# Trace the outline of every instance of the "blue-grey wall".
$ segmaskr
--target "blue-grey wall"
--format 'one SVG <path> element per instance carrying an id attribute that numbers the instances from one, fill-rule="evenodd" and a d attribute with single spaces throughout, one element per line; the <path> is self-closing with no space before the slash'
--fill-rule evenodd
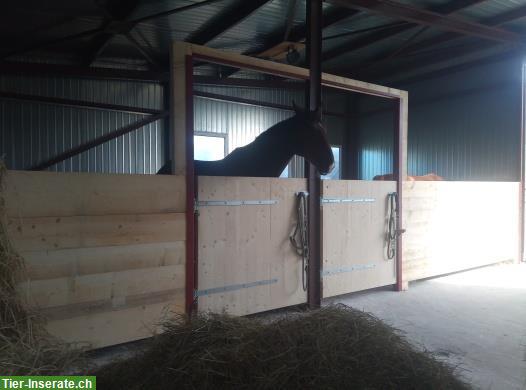
<path id="1" fill-rule="evenodd" d="M 0 99 L 0 154 L 9 169 L 25 169 L 39 162 L 93 139 L 139 120 L 143 115 L 100 110 L 68 107 L 56 105 Z M 93 102 L 107 103 L 146 108 L 162 109 L 164 92 L 161 85 L 141 82 L 109 81 L 53 77 L 34 77 L 10 75 L 0 76 L 0 90 L 25 94 L 65 98 Z M 159 120 L 131 133 L 111 141 L 51 167 L 52 171 L 74 171 L 120 173 L 155 173 L 164 162 L 163 134 L 163 121 Z"/>
<path id="2" fill-rule="evenodd" d="M 0 99 L 0 154 L 9 169 L 26 169 L 51 157 L 141 119 L 144 115 L 125 113 L 103 110 L 68 107 L 58 105 Z M 163 109 L 164 91 L 160 84 L 140 82 L 108 81 L 53 77 L 37 77 L 5 75 L 0 77 L 0 91 L 41 96 L 57 97 L 92 102 L 108 103 L 142 108 Z M 159 120 L 138 130 L 99 146 L 51 167 L 51 171 L 72 171 L 145 174 L 155 173 L 163 165 L 165 158 L 164 122 Z M 207 99 L 196 97 L 194 103 L 194 124 L 196 133 L 218 133 L 228 136 L 228 153 L 252 141 L 259 134 L 276 123 L 293 115 L 292 111 Z M 294 90 L 230 87 L 196 86 L 196 90 L 290 106 L 294 100 L 298 105 L 303 105 L 304 94 L 302 89 Z M 345 121 L 342 117 L 325 116 L 325 122 L 330 130 L 329 136 L 331 143 L 341 145 Z M 345 109 L 344 93 L 333 90 L 323 94 L 324 106 L 332 111 L 344 113 Z M 302 158 L 294 158 L 292 176 L 302 176 L 304 171 Z"/>
<path id="3" fill-rule="evenodd" d="M 519 181 L 520 162 L 519 147 L 521 119 L 521 83 L 522 63 L 518 58 L 482 66 L 417 83 L 402 86 L 409 94 L 408 174 L 420 175 L 432 172 L 451 180 Z M 374 175 L 392 172 L 392 147 L 393 111 L 377 98 L 363 98 L 359 105 L 359 123 L 361 146 L 359 165 L 361 178 L 370 180 Z"/>
<path id="4" fill-rule="evenodd" d="M 275 124 L 293 115 L 293 111 L 274 108 L 236 103 L 199 97 L 194 97 L 194 130 L 200 134 L 207 133 L 221 134 L 227 137 L 229 154 L 236 148 L 251 142 L 261 133 Z M 249 87 L 201 86 L 195 86 L 197 91 L 253 100 L 258 102 L 278 104 L 292 106 L 293 101 L 301 107 L 304 103 L 304 90 L 268 89 Z M 342 145 L 344 132 L 346 127 L 346 119 L 340 116 L 324 115 L 324 122 L 328 132 L 329 142 L 333 145 Z M 323 89 L 322 100 L 324 109 L 335 113 L 344 114 L 346 110 L 346 93 L 332 89 Z M 294 158 L 290 167 L 289 177 L 304 177 L 304 163 L 302 158 Z"/>

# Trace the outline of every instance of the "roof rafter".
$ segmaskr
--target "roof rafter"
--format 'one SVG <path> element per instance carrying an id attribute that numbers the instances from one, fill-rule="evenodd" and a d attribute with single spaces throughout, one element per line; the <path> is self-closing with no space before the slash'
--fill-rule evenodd
<path id="1" fill-rule="evenodd" d="M 205 45 L 209 42 L 227 31 L 248 17 L 253 13 L 270 1 L 268 0 L 253 0 L 249 1 L 243 0 L 238 0 L 237 2 L 206 22 L 201 28 L 187 38 L 186 41 L 201 45 Z"/>
<path id="2" fill-rule="evenodd" d="M 373 34 L 368 37 L 360 41 L 358 45 L 355 45 L 355 41 L 351 40 L 344 43 L 336 48 L 334 48 L 332 53 L 327 53 L 325 60 L 332 59 L 351 51 L 363 48 L 389 38 L 396 34 L 399 34 L 403 32 L 408 31 L 418 26 L 418 24 L 410 23 L 395 31 L 388 29 L 379 33 Z M 475 5 L 488 0 L 455 0 L 433 8 L 430 10 L 441 14 L 448 15 Z"/>
<path id="3" fill-rule="evenodd" d="M 0 59 L 5 59 L 12 56 L 24 54 L 32 51 L 44 49 L 52 46 L 86 37 L 89 37 L 104 31 L 104 26 L 87 30 L 75 34 L 34 43 L 32 39 L 27 45 L 5 53 L 0 55 Z M 204 0 L 199 2 L 183 6 L 138 18 L 128 22 L 135 26 L 138 24 L 153 20 L 158 18 L 165 17 L 182 12 L 208 5 L 222 1 L 224 0 Z"/>
<path id="4" fill-rule="evenodd" d="M 399 51 L 396 55 L 396 58 L 403 54 L 409 54 L 413 53 L 417 54 L 423 50 L 429 51 L 428 50 L 440 44 L 462 37 L 462 35 L 451 33 L 444 33 L 432 38 L 415 43 Z M 489 26 L 497 26 L 526 17 L 526 6 L 522 6 L 485 19 L 481 22 Z M 381 59 L 378 58 L 370 63 L 361 64 L 357 69 L 359 71 L 363 69 L 366 72 L 360 73 L 360 77 L 371 77 L 378 76 L 382 69 L 375 69 L 371 71 L 372 67 L 371 64 L 376 62 L 377 63 L 385 62 L 385 58 Z M 412 71 L 420 66 L 425 66 L 428 60 L 425 58 L 422 60 L 424 65 L 420 65 L 417 57 L 415 60 L 395 68 L 397 73 L 404 73 Z M 503 50 L 511 51 L 512 47 L 504 47 Z M 495 43 L 494 46 L 499 46 L 499 43 Z M 459 55 L 463 55 L 462 51 Z M 390 72 L 394 69 L 390 68 Z"/>
<path id="5" fill-rule="evenodd" d="M 322 23 L 322 29 L 325 29 L 346 19 L 351 18 L 359 13 L 361 11 L 337 7 L 331 7 L 330 9 L 324 12 Z M 305 23 L 292 28 L 288 37 L 288 40 L 294 42 L 299 42 L 306 39 L 307 29 Z M 267 50 L 277 45 L 283 41 L 283 36 L 281 31 L 275 31 L 266 38 L 265 46 L 260 52 Z"/>
<path id="6" fill-rule="evenodd" d="M 349 19 L 360 13 L 360 11 L 337 7 L 332 7 L 324 12 L 322 19 L 322 30 L 327 28 L 346 19 Z M 244 55 L 256 55 L 269 49 L 283 42 L 283 30 L 279 29 L 268 35 L 268 36 L 265 40 L 265 47 L 259 49 L 255 52 L 245 52 Z M 288 35 L 288 41 L 295 42 L 306 40 L 307 28 L 305 24 L 297 25 L 291 28 Z M 228 68 L 222 74 L 222 78 L 227 78 L 236 73 L 240 69 L 232 68 Z"/>
<path id="7" fill-rule="evenodd" d="M 447 32 L 439 35 L 414 44 L 408 47 L 399 54 L 406 54 L 415 52 L 424 49 L 462 37 L 462 35 L 451 32 Z M 481 22 L 482 24 L 493 27 L 526 17 L 526 6 L 522 6 L 486 19 Z"/>
<path id="8" fill-rule="evenodd" d="M 125 0 L 112 0 L 103 6 L 103 11 L 106 15 L 106 19 L 101 26 L 102 30 L 101 32 L 96 34 L 91 40 L 88 50 L 83 56 L 82 64 L 89 66 L 93 63 L 119 31 L 119 30 L 111 26 L 122 25 L 138 6 L 138 0 L 127 1 Z M 125 27 L 130 30 L 133 28 L 133 24 Z"/>
<path id="9" fill-rule="evenodd" d="M 501 29 L 463 20 L 458 18 L 454 18 L 435 12 L 416 8 L 389 0 L 330 0 L 330 2 L 338 5 L 362 10 L 419 24 L 438 28 L 446 31 L 455 32 L 467 35 L 475 36 L 493 41 L 519 43 L 523 37 L 519 34 Z"/>
<path id="10" fill-rule="evenodd" d="M 462 62 L 464 58 L 468 61 L 472 61 L 474 56 L 479 59 L 512 50 L 512 45 L 506 45 L 485 41 L 477 45 L 460 45 L 452 47 L 430 50 L 424 58 L 417 57 L 407 63 L 397 66 L 389 66 L 391 75 L 395 76 L 395 80 L 398 76 L 409 72 L 421 70 L 427 67 L 432 67 L 434 71 L 458 65 L 453 60 Z M 375 80 L 386 73 L 380 70 L 370 74 L 367 78 Z M 389 80 L 393 80 L 393 76 L 389 76 Z"/>

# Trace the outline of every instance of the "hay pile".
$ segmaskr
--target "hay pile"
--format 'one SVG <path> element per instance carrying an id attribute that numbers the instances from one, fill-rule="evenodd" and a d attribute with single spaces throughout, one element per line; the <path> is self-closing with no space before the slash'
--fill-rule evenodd
<path id="1" fill-rule="evenodd" d="M 16 291 L 17 281 L 21 279 L 24 271 L 22 259 L 13 248 L 8 238 L 6 226 L 5 200 L 2 195 L 6 168 L 0 159 L 0 375 L 48 375 L 66 372 L 71 365 L 79 362 L 80 352 L 71 346 L 63 344 L 54 339 L 45 331 L 43 319 L 28 311 L 21 302 Z"/>
<path id="2" fill-rule="evenodd" d="M 105 368 L 96 373 L 99 387 L 103 389 L 232 389 L 427 389 L 465 389 L 470 388 L 453 375 L 453 369 L 436 360 L 428 353 L 416 351 L 390 327 L 371 315 L 342 305 L 336 305 L 309 312 L 292 314 L 273 321 L 250 318 L 238 318 L 225 315 L 199 314 L 189 321 L 182 316 L 164 324 L 165 332 L 153 338 L 149 347 L 140 355 Z"/>

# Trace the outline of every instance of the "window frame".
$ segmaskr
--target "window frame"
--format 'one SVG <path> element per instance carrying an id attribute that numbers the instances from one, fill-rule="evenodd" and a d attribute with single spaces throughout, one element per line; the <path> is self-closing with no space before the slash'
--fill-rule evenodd
<path id="1" fill-rule="evenodd" d="M 194 131 L 193 137 L 194 136 L 201 136 L 208 137 L 223 138 L 224 140 L 224 155 L 223 160 L 227 155 L 228 157 L 228 133 L 219 133 L 204 131 Z M 195 154 L 195 150 L 194 148 L 194 152 Z M 194 159 L 195 161 L 195 156 Z"/>

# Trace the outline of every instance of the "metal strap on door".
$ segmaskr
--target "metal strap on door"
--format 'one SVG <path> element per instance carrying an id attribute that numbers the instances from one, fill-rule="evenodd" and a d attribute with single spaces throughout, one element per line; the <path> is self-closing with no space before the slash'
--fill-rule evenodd
<path id="1" fill-rule="evenodd" d="M 269 205 L 273 205 L 278 203 L 278 200 L 271 199 L 269 200 L 212 200 L 204 201 L 196 200 L 196 208 L 202 207 L 219 206 L 236 206 Z"/>
<path id="2" fill-rule="evenodd" d="M 351 203 L 369 203 L 374 202 L 377 200 L 374 198 L 354 197 L 356 198 L 321 198 L 321 201 L 322 205 L 325 204 L 332 204 Z"/>

